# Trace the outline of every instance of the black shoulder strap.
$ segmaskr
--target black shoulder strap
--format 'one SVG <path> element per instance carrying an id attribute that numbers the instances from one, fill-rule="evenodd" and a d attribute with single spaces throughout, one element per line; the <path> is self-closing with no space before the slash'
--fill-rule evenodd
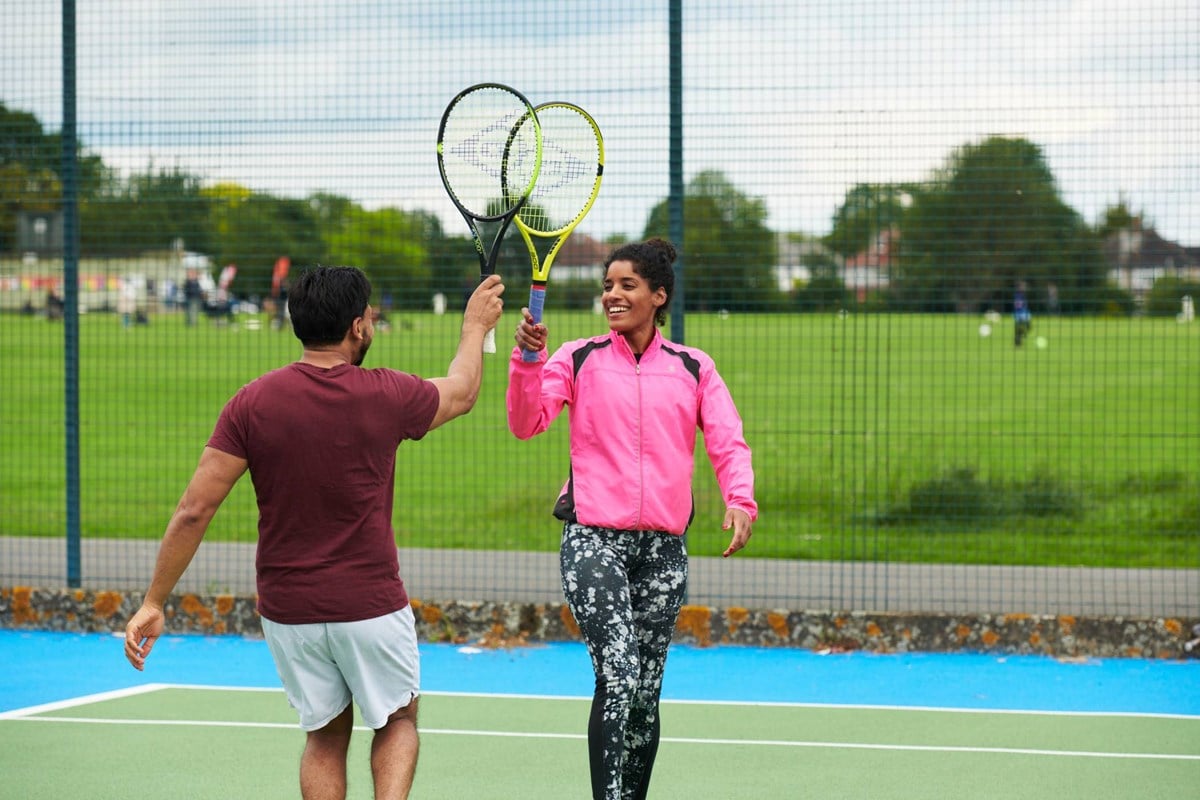
<path id="1" fill-rule="evenodd" d="M 681 350 L 677 350 L 664 343 L 662 350 L 680 359 L 686 369 L 699 384 L 701 366 L 699 361 L 689 354 Z"/>
<path id="2" fill-rule="evenodd" d="M 591 342 L 581 347 L 572 354 L 573 366 L 573 377 L 577 378 L 580 370 L 584 361 L 593 351 L 607 347 L 611 345 L 611 339 L 604 339 L 606 340 L 595 342 Z"/>

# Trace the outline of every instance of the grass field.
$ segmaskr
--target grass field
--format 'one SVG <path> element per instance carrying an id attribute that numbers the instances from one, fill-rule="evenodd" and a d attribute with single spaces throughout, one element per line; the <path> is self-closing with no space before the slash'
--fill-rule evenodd
<path id="1" fill-rule="evenodd" d="M 1037 318 L 1030 343 L 1015 349 L 1007 319 L 983 338 L 976 316 L 693 315 L 687 317 L 687 341 L 711 353 L 740 406 L 754 455 L 761 515 L 752 544 L 753 555 L 792 558 L 1049 565 L 1194 567 L 1200 564 L 1200 327 L 1171 321 Z M 259 327 L 185 326 L 181 315 L 155 315 L 149 325 L 123 330 L 113 314 L 81 317 L 80 389 L 81 519 L 85 537 L 159 537 L 224 402 L 243 383 L 300 355 L 297 340 L 256 317 Z M 566 417 L 532 442 L 519 442 L 508 433 L 503 415 L 507 357 L 487 357 L 484 391 L 473 414 L 399 450 L 394 524 L 401 545 L 549 551 L 557 547 L 559 525 L 548 513 L 567 472 Z M 9 314 L 0 318 L 0 535 L 61 536 L 65 525 L 63 328 L 60 323 Z M 457 338 L 457 315 L 402 314 L 375 341 L 367 366 L 392 366 L 427 376 L 443 375 Z M 714 555 L 726 545 L 720 498 L 703 452 L 697 456 L 697 518 L 688 540 L 693 555 Z M 257 516 L 250 482 L 243 480 L 220 513 L 208 535 L 215 540 L 253 541 Z M 594 315 L 549 312 L 552 342 L 599 332 L 605 326 Z M 507 343 L 517 315 L 509 311 L 497 336 Z"/>

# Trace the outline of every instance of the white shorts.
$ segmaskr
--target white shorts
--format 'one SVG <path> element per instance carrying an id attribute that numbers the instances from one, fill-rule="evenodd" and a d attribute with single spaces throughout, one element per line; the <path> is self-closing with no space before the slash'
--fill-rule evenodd
<path id="1" fill-rule="evenodd" d="M 262 618 L 263 632 L 290 704 L 300 713 L 300 728 L 306 731 L 317 730 L 332 722 L 352 701 L 358 705 L 363 723 L 375 731 L 383 727 L 392 713 L 409 705 L 419 694 L 419 654 L 413 612 L 407 607 L 390 614 L 362 621 L 291 625 L 278 623 Z"/>

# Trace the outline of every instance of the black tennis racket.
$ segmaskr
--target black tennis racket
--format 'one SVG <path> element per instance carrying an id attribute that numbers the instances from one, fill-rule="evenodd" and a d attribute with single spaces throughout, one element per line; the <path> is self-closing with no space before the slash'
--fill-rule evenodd
<path id="1" fill-rule="evenodd" d="M 464 89 L 453 98 L 443 113 L 438 133 L 437 152 L 440 175 L 450 198 L 468 224 L 480 264 L 481 280 L 494 272 L 500 245 L 511 222 L 532 192 L 539 173 L 542 154 L 542 133 L 534 108 L 524 96 L 510 87 L 496 83 L 483 83 Z M 490 330 L 485 338 L 484 352 L 495 353 L 495 330 Z"/>
<path id="2" fill-rule="evenodd" d="M 535 187 L 528 201 L 519 209 L 515 221 L 529 251 L 532 269 L 529 309 L 535 323 L 542 320 L 549 273 L 555 258 L 570 235 L 590 210 L 599 193 L 604 167 L 604 145 L 599 127 L 588 113 L 576 105 L 563 102 L 539 104 L 535 110 L 543 137 L 541 166 Z M 536 351 L 522 351 L 522 360 L 534 363 L 538 357 Z M 518 120 L 518 126 L 529 124 Z"/>

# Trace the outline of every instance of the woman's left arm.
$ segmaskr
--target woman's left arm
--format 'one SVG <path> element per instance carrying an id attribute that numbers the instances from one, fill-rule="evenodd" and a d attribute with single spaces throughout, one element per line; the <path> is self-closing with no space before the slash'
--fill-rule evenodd
<path id="1" fill-rule="evenodd" d="M 744 437 L 742 421 L 727 386 L 713 367 L 702 373 L 700 385 L 700 404 L 698 424 L 704 435 L 705 448 L 713 466 L 726 507 L 723 529 L 733 529 L 733 538 L 724 555 L 728 556 L 744 547 L 751 534 L 751 524 L 757 519 L 758 507 L 754 497 L 754 475 L 750 448 Z"/>

